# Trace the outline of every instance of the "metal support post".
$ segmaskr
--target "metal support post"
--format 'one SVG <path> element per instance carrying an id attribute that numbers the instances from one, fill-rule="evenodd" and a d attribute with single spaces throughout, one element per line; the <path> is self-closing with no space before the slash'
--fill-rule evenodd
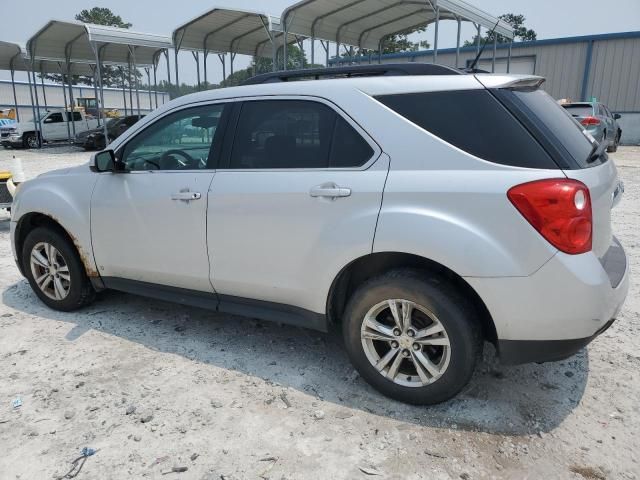
<path id="1" fill-rule="evenodd" d="M 455 64 L 456 68 L 460 67 L 459 63 L 460 59 L 460 51 L 461 31 L 462 21 L 461 17 L 457 17 L 457 33 L 456 54 L 456 62 Z"/>

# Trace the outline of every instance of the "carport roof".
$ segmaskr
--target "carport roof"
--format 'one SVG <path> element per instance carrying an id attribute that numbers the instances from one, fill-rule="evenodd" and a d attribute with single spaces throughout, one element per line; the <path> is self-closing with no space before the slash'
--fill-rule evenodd
<path id="1" fill-rule="evenodd" d="M 31 62 L 26 53 L 26 49 L 23 44 L 0 41 L 0 70 L 29 71 L 31 68 Z M 35 66 L 36 73 L 67 73 L 66 68 L 66 64 L 62 61 L 36 59 Z M 95 66 L 95 62 L 89 62 L 85 63 L 71 63 L 71 75 L 93 76 Z"/>
<path id="2" fill-rule="evenodd" d="M 169 37 L 155 34 L 142 33 L 120 28 L 66 21 L 52 20 L 37 32 L 27 43 L 27 51 L 31 57 L 61 61 L 66 61 L 67 58 L 74 62 L 82 63 L 95 62 L 95 56 L 91 44 L 97 45 L 101 52 L 101 61 L 107 64 L 114 64 L 123 65 L 129 63 L 130 47 L 135 53 L 135 57 L 137 65 L 151 65 L 155 62 L 158 52 L 173 47 Z"/>
<path id="3" fill-rule="evenodd" d="M 8 42 L 0 41 L 0 70 L 22 70 L 22 60 L 23 50 L 20 44 Z"/>
<path id="4" fill-rule="evenodd" d="M 462 0 L 303 0 L 285 10 L 281 19 L 286 23 L 287 31 L 305 36 L 374 50 L 378 49 L 380 41 L 388 36 L 428 25 L 436 21 L 435 6 L 440 9 L 440 19 L 471 21 L 490 30 L 496 27 L 497 33 L 508 38 L 513 38 L 513 29 L 505 22 Z"/>
<path id="5" fill-rule="evenodd" d="M 277 49 L 283 46 L 284 35 L 281 31 L 279 18 L 266 13 L 248 10 L 235 10 L 219 8 L 214 8 L 179 27 L 173 32 L 173 44 L 178 49 L 223 53 L 230 53 L 271 58 L 273 53 L 271 37 Z M 289 35 L 289 43 L 293 43 L 297 38 L 293 35 Z"/>

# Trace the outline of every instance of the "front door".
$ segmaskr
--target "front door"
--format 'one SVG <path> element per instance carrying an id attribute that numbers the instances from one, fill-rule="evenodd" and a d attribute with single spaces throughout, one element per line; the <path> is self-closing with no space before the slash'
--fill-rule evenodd
<path id="1" fill-rule="evenodd" d="M 213 161 L 220 141 L 223 105 L 210 105 L 189 108 L 168 115 L 145 128 L 116 152 L 116 157 L 125 164 L 127 173 L 101 173 L 92 198 L 91 226 L 95 259 L 102 277 L 108 279 L 123 279 L 207 292 L 213 291 L 210 281 L 206 239 L 207 193 L 215 173 Z"/>
<path id="2" fill-rule="evenodd" d="M 318 313 L 324 313 L 327 291 L 333 275 L 351 260 L 371 253 L 374 234 L 388 168 L 388 160 L 371 140 L 365 140 L 366 134 L 328 103 L 297 98 L 282 100 L 259 100 L 243 102 L 232 148 L 224 166 L 216 173 L 209 196 L 208 235 L 212 281 L 222 305 L 250 299 L 294 306 Z"/>

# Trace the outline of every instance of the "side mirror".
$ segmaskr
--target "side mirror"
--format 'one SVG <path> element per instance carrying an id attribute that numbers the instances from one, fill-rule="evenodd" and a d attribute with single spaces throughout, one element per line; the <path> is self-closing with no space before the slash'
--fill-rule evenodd
<path id="1" fill-rule="evenodd" d="M 106 172 L 112 172 L 116 171 L 116 159 L 113 150 L 105 150 L 95 154 L 93 158 L 93 163 L 92 170 L 99 173 Z"/>
<path id="2" fill-rule="evenodd" d="M 613 115 L 614 119 L 618 120 L 619 119 L 623 117 L 620 114 L 616 113 Z"/>

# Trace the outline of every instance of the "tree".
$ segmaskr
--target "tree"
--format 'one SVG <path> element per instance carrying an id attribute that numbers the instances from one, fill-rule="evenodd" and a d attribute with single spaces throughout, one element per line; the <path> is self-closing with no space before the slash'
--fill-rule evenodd
<path id="1" fill-rule="evenodd" d="M 255 75 L 272 72 L 273 68 L 273 62 L 271 58 L 258 57 L 254 57 L 252 63 L 248 68 L 241 70 L 235 72 L 220 83 L 219 87 L 223 87 L 236 86 Z M 287 48 L 287 70 L 293 70 L 307 68 L 322 67 L 322 65 L 311 65 L 307 60 L 305 52 L 295 45 L 289 45 Z M 278 58 L 278 68 L 282 69 L 282 58 Z"/>
<path id="2" fill-rule="evenodd" d="M 124 21 L 119 15 L 115 15 L 109 8 L 94 7 L 89 10 L 85 9 L 75 16 L 75 19 L 84 23 L 109 26 L 127 29 L 131 28 L 132 24 Z M 122 68 L 105 65 L 102 68 L 102 82 L 104 87 L 120 87 L 124 81 L 125 85 L 129 88 L 134 87 L 136 78 L 139 80 L 142 76 L 140 72 L 136 69 L 130 69 L 126 66 Z M 73 84 L 93 85 L 94 81 L 93 77 L 83 76 L 72 76 Z M 57 74 L 45 74 L 43 78 L 58 83 L 62 83 L 63 79 L 63 75 Z M 69 80 L 65 77 L 65 83 Z"/>
<path id="3" fill-rule="evenodd" d="M 537 40 L 537 33 L 533 30 L 527 28 L 524 24 L 526 20 L 525 15 L 509 13 L 498 16 L 499 18 L 513 27 L 514 33 L 514 40 L 527 41 Z M 483 37 L 481 37 L 481 44 L 486 41 L 488 43 L 493 43 L 494 39 L 494 34 L 489 34 L 489 32 Z M 478 37 L 476 34 L 471 41 L 465 41 L 464 46 L 472 46 L 477 45 Z M 510 43 L 509 39 L 501 35 L 497 35 L 497 39 L 498 43 Z"/>
<path id="4" fill-rule="evenodd" d="M 109 26 L 127 29 L 131 28 L 133 24 L 124 21 L 119 15 L 115 15 L 109 8 L 94 7 L 89 10 L 85 9 L 75 16 L 75 19 L 84 23 Z"/>
<path id="5" fill-rule="evenodd" d="M 384 40 L 383 47 L 383 54 L 387 54 L 409 52 L 414 52 L 420 49 L 429 49 L 430 45 L 428 41 L 412 42 L 408 36 L 417 33 L 421 33 L 426 31 L 426 27 L 421 27 L 396 34 Z M 378 50 L 356 49 L 353 50 L 353 56 L 356 57 L 360 55 L 365 56 L 371 55 L 376 56 L 378 55 Z M 341 59 L 347 60 L 352 56 L 346 53 L 341 54 Z"/>

